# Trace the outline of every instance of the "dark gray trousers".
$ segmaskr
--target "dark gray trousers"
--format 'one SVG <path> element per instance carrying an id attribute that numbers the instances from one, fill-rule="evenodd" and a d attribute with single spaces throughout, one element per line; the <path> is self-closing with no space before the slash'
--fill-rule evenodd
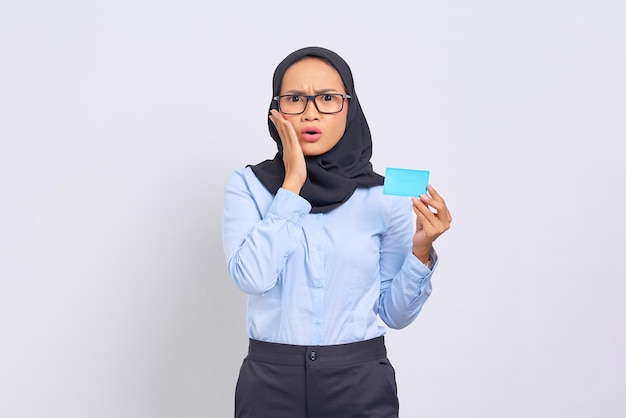
<path id="1" fill-rule="evenodd" d="M 395 372 L 387 357 L 383 336 L 373 339 L 356 343 L 328 346 L 297 346 L 263 342 L 251 339 L 248 356 L 243 361 L 235 393 L 235 418 L 398 418 L 398 402 Z"/>

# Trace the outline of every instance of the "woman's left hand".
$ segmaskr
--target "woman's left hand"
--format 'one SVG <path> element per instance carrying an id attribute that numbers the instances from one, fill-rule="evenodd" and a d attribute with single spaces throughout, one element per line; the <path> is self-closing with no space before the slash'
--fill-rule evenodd
<path id="1" fill-rule="evenodd" d="M 441 235 L 450 228 L 452 218 L 444 200 L 431 185 L 427 185 L 428 194 L 423 194 L 419 198 L 413 197 L 411 199 L 413 205 L 413 209 L 417 216 L 416 223 L 416 230 L 413 239 L 413 254 L 425 264 L 429 259 L 433 242 Z"/>

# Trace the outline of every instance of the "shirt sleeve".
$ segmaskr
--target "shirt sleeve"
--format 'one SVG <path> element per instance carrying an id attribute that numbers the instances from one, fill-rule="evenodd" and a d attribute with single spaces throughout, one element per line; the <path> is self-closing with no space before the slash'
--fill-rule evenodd
<path id="1" fill-rule="evenodd" d="M 244 293 L 260 295 L 265 293 L 275 286 L 277 279 L 289 256 L 295 248 L 302 233 L 302 222 L 306 214 L 310 212 L 311 207 L 308 201 L 296 194 L 281 188 L 269 202 L 269 208 L 265 208 L 256 198 L 241 169 L 231 175 L 225 187 L 222 232 L 223 245 L 229 272 L 235 283 Z M 269 194 L 266 189 L 260 191 Z"/>
<path id="2" fill-rule="evenodd" d="M 403 328 L 412 323 L 419 313 L 432 291 L 431 277 L 438 263 L 438 258 L 434 248 L 431 252 L 432 265 L 430 269 L 412 254 L 412 238 L 415 230 L 415 226 L 409 204 L 406 208 L 396 205 L 391 215 L 389 228 L 382 238 L 381 245 L 380 265 L 381 269 L 381 287 L 379 301 L 379 315 L 385 324 L 392 328 L 397 329 Z"/>

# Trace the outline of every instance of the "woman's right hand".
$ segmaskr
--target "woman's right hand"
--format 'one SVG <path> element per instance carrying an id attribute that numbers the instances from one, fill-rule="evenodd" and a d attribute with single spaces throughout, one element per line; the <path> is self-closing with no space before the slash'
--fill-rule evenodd
<path id="1" fill-rule="evenodd" d="M 283 160 L 285 168 L 285 178 L 282 187 L 295 193 L 299 194 L 307 177 L 305 158 L 293 125 L 279 112 L 273 108 L 270 112 L 269 118 L 276 128 L 281 139 L 283 150 Z"/>

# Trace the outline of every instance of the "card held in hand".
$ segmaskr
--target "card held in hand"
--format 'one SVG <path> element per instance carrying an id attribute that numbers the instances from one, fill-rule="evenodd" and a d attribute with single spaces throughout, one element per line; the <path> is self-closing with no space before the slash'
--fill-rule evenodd
<path id="1" fill-rule="evenodd" d="M 387 168 L 385 175 L 384 186 L 383 193 L 388 195 L 409 196 L 413 196 L 418 197 L 422 194 L 426 194 L 429 177 L 429 171 L 398 168 Z"/>

